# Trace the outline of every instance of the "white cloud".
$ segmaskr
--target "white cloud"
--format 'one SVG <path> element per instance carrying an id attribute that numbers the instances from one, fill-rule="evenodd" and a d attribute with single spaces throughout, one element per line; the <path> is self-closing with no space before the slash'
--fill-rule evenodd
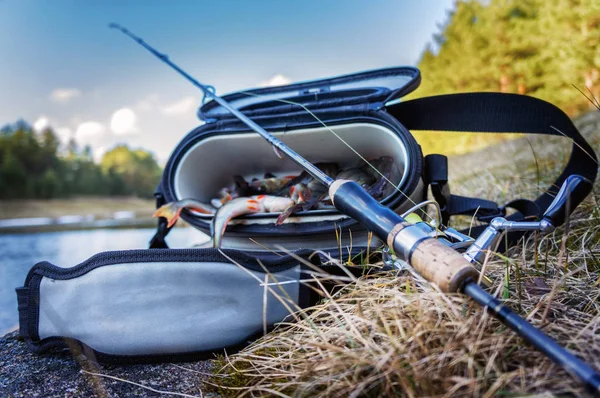
<path id="1" fill-rule="evenodd" d="M 99 147 L 93 150 L 93 158 L 96 163 L 99 163 L 106 152 L 108 150 L 104 147 Z"/>
<path id="2" fill-rule="evenodd" d="M 263 81 L 259 83 L 259 87 L 268 87 L 286 85 L 291 83 L 291 79 L 281 74 L 277 74 L 265 81 Z"/>
<path id="3" fill-rule="evenodd" d="M 78 126 L 76 130 L 75 135 L 77 139 L 80 143 L 85 143 L 89 142 L 89 140 L 94 138 L 100 136 L 106 132 L 106 127 L 100 123 L 92 121 L 82 123 Z"/>
<path id="4" fill-rule="evenodd" d="M 67 127 L 59 127 L 54 130 L 55 133 L 58 138 L 61 142 L 66 143 L 71 139 L 73 135 L 72 133 L 72 129 L 71 129 Z"/>
<path id="5" fill-rule="evenodd" d="M 115 134 L 120 135 L 131 133 L 137 131 L 136 123 L 137 119 L 135 112 L 129 108 L 122 108 L 113 113 L 110 125 L 111 129 Z"/>
<path id="6" fill-rule="evenodd" d="M 78 125 L 84 122 L 84 118 L 79 115 L 75 115 L 70 118 L 68 123 L 73 126 L 76 125 Z"/>
<path id="7" fill-rule="evenodd" d="M 36 131 L 40 132 L 49 127 L 50 123 L 48 118 L 44 116 L 41 116 L 34 122 L 33 127 Z"/>
<path id="8" fill-rule="evenodd" d="M 190 96 L 182 99 L 178 101 L 168 105 L 161 108 L 161 110 L 165 115 L 172 116 L 176 116 L 188 114 L 193 111 L 193 109 L 197 106 L 198 102 L 194 97 Z"/>
<path id="9" fill-rule="evenodd" d="M 150 111 L 154 109 L 158 106 L 158 102 L 159 98 L 158 94 L 150 94 L 136 104 L 135 109 L 141 112 L 146 112 Z"/>
<path id="10" fill-rule="evenodd" d="M 73 130 L 68 127 L 60 127 L 56 128 L 52 128 L 54 133 L 60 142 L 67 143 L 73 136 Z M 41 116 L 34 122 L 33 127 L 36 131 L 40 132 L 47 128 L 49 128 L 51 123 L 49 119 L 45 116 Z M 84 126 L 84 131 L 89 130 L 89 126 L 87 127 Z"/>
<path id="11" fill-rule="evenodd" d="M 50 99 L 55 102 L 64 103 L 68 102 L 68 101 L 81 95 L 81 91 L 77 89 L 73 88 L 60 88 L 52 91 L 50 95 Z"/>

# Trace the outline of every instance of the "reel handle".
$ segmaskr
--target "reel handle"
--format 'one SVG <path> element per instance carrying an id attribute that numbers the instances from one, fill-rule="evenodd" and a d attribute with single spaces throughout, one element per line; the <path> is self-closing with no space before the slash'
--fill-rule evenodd
<path id="1" fill-rule="evenodd" d="M 355 219 L 394 249 L 397 256 L 407 262 L 422 276 L 427 280 L 438 285 L 443 292 L 457 292 L 467 279 L 478 280 L 479 272 L 460 254 L 439 240 L 428 235 L 419 227 L 409 223 L 399 215 L 373 198 L 356 182 L 347 180 L 335 180 L 330 187 L 329 193 L 335 207 L 343 213 Z"/>
<path id="2" fill-rule="evenodd" d="M 554 199 L 547 209 L 542 218 L 548 221 L 555 227 L 562 225 L 574 209 L 582 202 L 592 189 L 592 183 L 581 175 L 574 174 L 569 176 L 562 185 L 559 191 Z"/>

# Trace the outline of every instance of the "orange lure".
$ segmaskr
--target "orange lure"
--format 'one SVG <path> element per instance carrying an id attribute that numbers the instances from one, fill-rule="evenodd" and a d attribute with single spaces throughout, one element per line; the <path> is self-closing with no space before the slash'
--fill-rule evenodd
<path id="1" fill-rule="evenodd" d="M 171 202 L 164 205 L 157 209 L 153 215 L 154 218 L 162 217 L 166 218 L 168 222 L 168 227 L 172 227 L 176 222 L 179 219 L 181 211 L 185 208 L 194 211 L 205 214 L 215 214 L 215 208 L 192 199 L 184 199 L 176 202 Z"/>
<path id="2" fill-rule="evenodd" d="M 213 218 L 211 225 L 211 234 L 213 238 L 213 247 L 220 247 L 222 241 L 222 237 L 229 222 L 232 218 L 247 214 L 263 212 L 280 212 L 293 205 L 294 201 L 290 198 L 267 195 L 258 195 L 247 198 L 236 198 L 226 203 L 221 207 L 217 211 Z"/>

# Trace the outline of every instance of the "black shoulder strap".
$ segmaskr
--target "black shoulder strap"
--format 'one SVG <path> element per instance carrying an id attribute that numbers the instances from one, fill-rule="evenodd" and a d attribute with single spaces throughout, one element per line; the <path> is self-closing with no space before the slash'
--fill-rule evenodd
<path id="1" fill-rule="evenodd" d="M 435 96 L 416 99 L 392 105 L 387 108 L 388 112 L 402 123 L 409 129 L 418 130 L 453 131 L 457 132 L 524 133 L 563 136 L 571 139 L 573 143 L 571 156 L 562 173 L 550 187 L 534 201 L 542 213 L 546 210 L 567 177 L 573 174 L 579 174 L 594 183 L 598 167 L 597 159 L 593 150 L 575 127 L 567 115 L 557 107 L 542 100 L 522 95 L 498 93 L 466 93 Z"/>
<path id="2" fill-rule="evenodd" d="M 479 221 L 488 222 L 495 217 L 504 216 L 504 209 L 495 202 L 488 200 L 479 198 L 467 197 L 451 194 L 448 182 L 448 160 L 446 156 L 438 154 L 431 154 L 424 157 L 424 168 L 423 177 L 425 185 L 430 187 L 433 196 L 440 206 L 441 223 L 447 226 L 451 215 L 476 215 Z"/>

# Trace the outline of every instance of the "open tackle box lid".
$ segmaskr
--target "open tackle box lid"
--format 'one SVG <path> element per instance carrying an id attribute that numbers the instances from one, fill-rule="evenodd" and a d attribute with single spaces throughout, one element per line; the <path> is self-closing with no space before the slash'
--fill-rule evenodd
<path id="1" fill-rule="evenodd" d="M 417 88 L 420 82 L 420 73 L 418 69 L 413 67 L 390 67 L 335 77 L 291 84 L 290 85 L 252 89 L 231 93 L 222 97 L 228 103 L 248 116 L 272 115 L 280 113 L 287 113 L 291 111 L 290 107 L 298 107 L 290 103 L 302 104 L 312 110 L 330 108 L 360 106 L 369 106 L 378 109 L 388 102 L 400 98 Z M 199 108 L 197 115 L 202 121 L 209 122 L 234 117 L 214 100 L 210 100 Z M 286 103 L 280 100 L 291 101 Z"/>
<path id="2" fill-rule="evenodd" d="M 312 162 L 332 162 L 350 169 L 357 168 L 364 163 L 363 157 L 370 160 L 385 156 L 393 157 L 393 165 L 388 177 L 394 184 L 386 184 L 380 203 L 401 212 L 425 198 L 425 186 L 422 177 L 423 163 L 421 150 L 409 131 L 402 123 L 387 112 L 389 105 L 417 88 L 420 82 L 420 72 L 417 68 L 397 66 L 283 86 L 242 90 L 221 97 Z M 162 180 L 157 190 L 160 204 L 193 198 L 203 203 L 209 203 L 222 187 L 230 185 L 232 176 L 239 175 L 248 181 L 271 173 L 277 176 L 299 174 L 298 167 L 291 159 L 277 157 L 268 144 L 215 101 L 211 100 L 201 106 L 197 116 L 207 122 L 199 126 L 182 139 L 172 153 L 165 167 Z M 339 248 L 336 233 L 352 230 L 352 248 L 357 246 L 364 231 L 364 242 L 369 241 L 367 233 L 356 222 L 331 207 L 297 212 L 280 225 L 275 225 L 277 213 L 256 213 L 237 217 L 229 223 L 223 239 L 223 247 L 250 249 L 239 242 L 248 241 L 248 237 L 268 237 L 268 243 L 292 247 Z M 183 210 L 180 217 L 194 227 L 210 234 L 212 216 Z M 335 134 L 330 132 L 335 125 Z"/>

